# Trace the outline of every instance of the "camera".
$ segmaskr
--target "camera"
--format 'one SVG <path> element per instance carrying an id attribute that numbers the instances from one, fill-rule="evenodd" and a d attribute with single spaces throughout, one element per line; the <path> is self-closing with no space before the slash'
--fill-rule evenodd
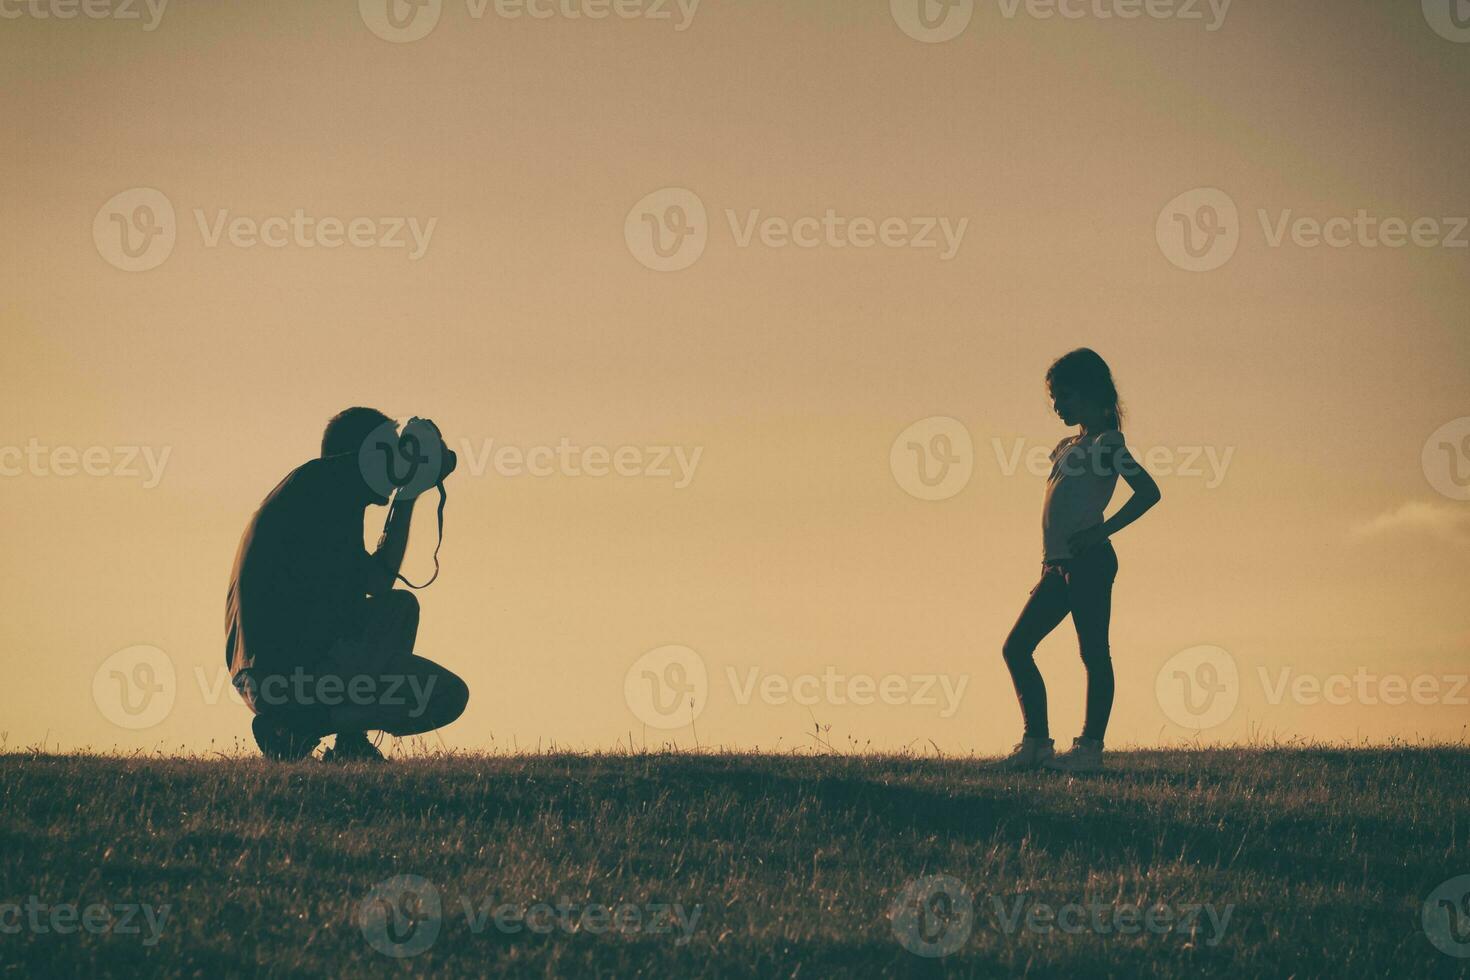
<path id="1" fill-rule="evenodd" d="M 359 463 L 364 479 L 375 494 L 385 500 L 394 494 L 401 499 L 411 499 L 442 483 L 457 466 L 457 456 L 445 443 L 438 428 L 431 420 L 414 416 L 400 430 L 393 422 L 386 422 L 365 439 L 359 454 Z"/>
<path id="2" fill-rule="evenodd" d="M 421 484 L 423 490 L 442 482 L 457 466 L 457 455 L 449 448 L 436 424 L 431 420 L 414 416 L 404 426 L 399 441 L 399 455 L 406 461 L 415 462 L 423 468 L 414 483 Z"/>

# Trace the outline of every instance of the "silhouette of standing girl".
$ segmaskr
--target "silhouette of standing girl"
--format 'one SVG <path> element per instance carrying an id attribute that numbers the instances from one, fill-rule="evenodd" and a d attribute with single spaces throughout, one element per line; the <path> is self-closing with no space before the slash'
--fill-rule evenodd
<path id="1" fill-rule="evenodd" d="M 1112 585 L 1118 570 L 1117 556 L 1108 538 L 1146 513 L 1162 497 L 1155 481 L 1130 455 L 1120 430 L 1123 412 L 1109 366 L 1096 352 L 1082 347 L 1059 358 L 1046 373 L 1046 383 L 1055 410 L 1065 424 L 1079 426 L 1078 434 L 1062 440 L 1052 452 L 1042 519 L 1043 561 L 1041 576 L 1004 644 L 1003 652 L 1021 707 L 1025 727 L 1022 741 L 996 766 L 1007 769 L 1047 768 L 1073 772 L 1097 771 L 1103 764 L 1103 740 L 1113 701 L 1114 679 L 1109 643 Z M 1033 659 L 1036 647 L 1070 612 L 1087 674 L 1086 718 L 1082 734 L 1069 751 L 1057 756 L 1049 733 L 1045 685 Z M 1130 487 L 1133 495 L 1111 518 L 1103 519 L 1120 475 Z"/>

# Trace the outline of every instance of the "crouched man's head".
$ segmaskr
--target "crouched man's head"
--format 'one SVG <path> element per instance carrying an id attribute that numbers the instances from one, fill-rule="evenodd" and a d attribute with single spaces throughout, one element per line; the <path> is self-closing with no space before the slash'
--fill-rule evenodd
<path id="1" fill-rule="evenodd" d="M 377 409 L 365 407 L 351 407 L 340 412 L 329 420 L 323 432 L 321 444 L 321 457 L 325 458 L 347 455 L 358 457 L 370 437 L 386 427 L 391 431 L 396 425 L 396 421 Z M 367 498 L 380 505 L 387 502 L 387 497 L 370 486 L 365 478 L 364 493 Z"/>
<path id="2" fill-rule="evenodd" d="M 365 407 L 353 407 L 340 412 L 328 421 L 323 433 L 321 447 L 321 457 L 358 453 L 366 440 L 384 424 L 393 425 L 395 421 L 379 410 Z"/>

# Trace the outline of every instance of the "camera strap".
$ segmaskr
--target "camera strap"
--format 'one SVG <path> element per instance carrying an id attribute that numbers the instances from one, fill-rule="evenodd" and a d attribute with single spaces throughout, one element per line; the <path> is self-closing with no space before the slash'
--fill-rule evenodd
<path id="1" fill-rule="evenodd" d="M 421 585 L 414 584 L 400 572 L 396 577 L 410 588 L 416 590 L 420 590 L 428 587 L 436 580 L 440 572 L 440 567 L 438 555 L 443 539 L 444 516 L 447 500 L 447 495 L 443 481 L 436 484 L 439 494 L 439 500 L 437 510 L 438 539 L 433 553 L 434 571 L 432 576 Z"/>

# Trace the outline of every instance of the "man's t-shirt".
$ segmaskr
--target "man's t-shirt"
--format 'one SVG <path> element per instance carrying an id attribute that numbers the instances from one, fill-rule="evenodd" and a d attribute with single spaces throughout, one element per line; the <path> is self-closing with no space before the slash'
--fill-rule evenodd
<path id="1" fill-rule="evenodd" d="M 247 526 L 239 546 L 229 587 L 226 615 L 226 661 L 233 677 L 246 667 L 261 673 L 289 673 L 293 668 L 317 665 L 336 639 L 351 634 L 360 600 L 369 592 L 382 586 L 383 570 L 363 548 L 363 485 L 355 454 L 311 460 L 293 471 L 267 496 Z"/>

